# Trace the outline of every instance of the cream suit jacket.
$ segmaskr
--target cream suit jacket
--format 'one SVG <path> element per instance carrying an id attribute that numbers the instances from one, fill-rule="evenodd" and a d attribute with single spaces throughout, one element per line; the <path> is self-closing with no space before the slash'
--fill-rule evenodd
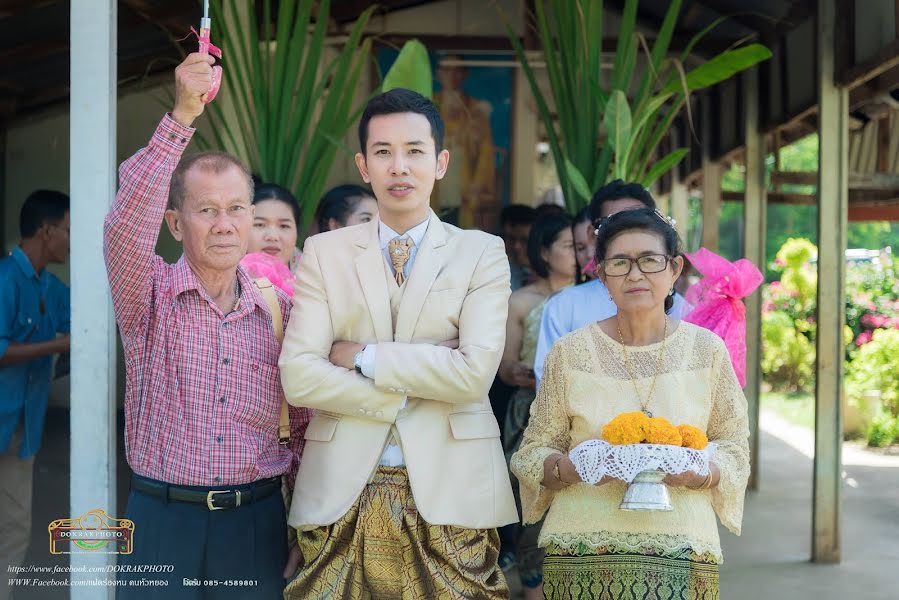
<path id="1" fill-rule="evenodd" d="M 484 232 L 462 230 L 441 222 L 432 211 L 428 228 L 412 265 L 398 312 L 395 336 L 385 273 L 386 263 L 379 244 L 378 220 L 317 235 L 306 240 L 298 274 L 293 308 L 279 362 L 285 395 L 291 404 L 317 410 L 305 433 L 305 447 L 296 482 L 289 518 L 290 525 L 303 530 L 336 522 L 352 507 L 376 469 L 392 426 L 396 427 L 417 509 L 428 524 L 492 529 L 518 520 L 496 422 L 487 397 L 503 351 L 510 284 L 509 266 L 502 240 Z M 375 380 L 331 364 L 328 359 L 333 341 L 377 344 Z M 458 338 L 460 347 L 454 350 L 434 344 Z"/>

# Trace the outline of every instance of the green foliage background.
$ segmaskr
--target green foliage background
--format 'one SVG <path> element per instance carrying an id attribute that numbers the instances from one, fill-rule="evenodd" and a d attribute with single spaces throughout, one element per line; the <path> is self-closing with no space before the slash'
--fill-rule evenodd
<path id="1" fill-rule="evenodd" d="M 817 244 L 817 207 L 777 204 L 769 204 L 767 215 L 768 222 L 766 246 L 766 280 L 776 279 L 776 272 L 771 269 L 771 262 L 777 252 L 789 238 L 805 238 Z M 894 253 L 899 252 L 899 224 L 882 221 L 850 223 L 848 227 L 848 247 L 875 249 L 892 246 Z M 724 202 L 722 209 L 720 224 L 720 253 L 731 261 L 742 257 L 743 233 L 743 202 Z M 781 149 L 781 171 L 817 171 L 818 135 L 813 134 Z M 723 174 L 722 189 L 726 191 L 744 191 L 743 166 L 733 163 L 729 170 Z M 815 186 L 799 185 L 782 185 L 781 190 L 785 192 L 808 194 L 814 194 Z M 770 174 L 774 167 L 773 154 L 767 157 L 768 182 L 770 186 Z"/>

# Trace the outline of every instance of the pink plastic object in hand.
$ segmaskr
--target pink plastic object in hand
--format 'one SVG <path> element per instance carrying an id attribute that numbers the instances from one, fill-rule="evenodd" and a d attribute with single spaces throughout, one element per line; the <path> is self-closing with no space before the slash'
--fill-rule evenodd
<path id="1" fill-rule="evenodd" d="M 201 27 L 200 31 L 197 35 L 199 43 L 199 47 L 198 52 L 202 54 L 210 54 L 220 61 L 222 58 L 222 53 L 221 49 L 212 44 L 210 40 L 210 27 Z M 206 98 L 207 103 L 212 102 L 216 96 L 220 88 L 222 79 L 222 68 L 219 64 L 215 64 L 212 68 L 212 82 Z"/>
<path id="2" fill-rule="evenodd" d="M 684 320 L 711 330 L 724 340 L 735 372 L 741 386 L 746 387 L 746 348 L 745 307 L 741 299 L 751 294 L 764 280 L 763 275 L 753 263 L 746 259 L 740 259 L 733 263 L 704 248 L 700 248 L 697 252 L 685 254 L 695 268 L 703 275 L 703 279 L 689 288 L 686 295 L 687 301 L 695 307 Z"/>

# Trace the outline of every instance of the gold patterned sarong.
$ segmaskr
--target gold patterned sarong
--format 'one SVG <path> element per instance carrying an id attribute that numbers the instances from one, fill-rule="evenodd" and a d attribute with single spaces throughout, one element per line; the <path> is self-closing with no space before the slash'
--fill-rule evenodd
<path id="1" fill-rule="evenodd" d="M 507 599 L 509 594 L 505 579 L 498 565 L 499 539 L 495 529 L 472 529 L 442 525 L 430 525 L 420 516 L 414 503 L 405 468 L 381 466 L 349 511 L 335 524 L 297 533 L 304 564 L 297 577 L 287 585 L 283 596 L 288 600 L 313 599 L 415 600 L 428 599 L 473 599 L 484 600 Z"/>
<path id="2" fill-rule="evenodd" d="M 594 553 L 572 554 L 551 545 L 546 550 L 544 565 L 544 592 L 546 600 L 719 600 L 719 567 L 711 559 L 688 552 L 678 558 L 627 553 L 598 554 Z"/>

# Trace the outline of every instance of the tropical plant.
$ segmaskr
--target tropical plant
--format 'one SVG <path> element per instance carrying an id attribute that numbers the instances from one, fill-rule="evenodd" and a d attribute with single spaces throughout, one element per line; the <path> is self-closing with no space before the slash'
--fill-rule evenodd
<path id="1" fill-rule="evenodd" d="M 226 66 L 222 87 L 230 106 L 218 100 L 207 107 L 211 123 L 211 139 L 199 138 L 201 145 L 227 150 L 241 157 L 264 181 L 276 183 L 291 189 L 300 200 L 304 224 L 311 220 L 343 137 L 362 110 L 354 101 L 361 74 L 369 59 L 371 40 L 361 38 L 375 6 L 363 12 L 354 24 L 342 46 L 333 50 L 327 36 L 331 0 L 256 0 L 249 2 L 223 0 L 209 3 L 214 31 L 225 54 Z M 257 8 L 260 4 L 262 20 L 257 22 Z M 277 19 L 272 11 L 273 3 L 277 6 Z"/>
<path id="2" fill-rule="evenodd" d="M 561 187 L 569 209 L 574 211 L 587 202 L 610 177 L 641 182 L 646 187 L 677 165 L 688 152 L 688 148 L 678 148 L 657 159 L 659 145 L 684 107 L 689 111 L 689 97 L 692 92 L 714 85 L 770 57 L 770 51 L 758 43 L 727 50 L 689 71 L 685 70 L 684 63 L 697 43 L 724 19 L 719 19 L 695 35 L 677 58 L 669 57 L 669 47 L 683 0 L 671 0 L 651 49 L 636 30 L 638 0 L 625 0 L 622 13 L 611 78 L 601 76 L 603 24 L 603 0 L 537 0 L 535 19 L 551 89 L 558 125 L 517 34 L 506 19 L 507 32 L 530 86 L 546 131 Z M 645 68 L 638 71 L 637 62 L 640 46 L 647 57 Z M 601 143 L 601 133 L 605 130 L 605 143 Z"/>

